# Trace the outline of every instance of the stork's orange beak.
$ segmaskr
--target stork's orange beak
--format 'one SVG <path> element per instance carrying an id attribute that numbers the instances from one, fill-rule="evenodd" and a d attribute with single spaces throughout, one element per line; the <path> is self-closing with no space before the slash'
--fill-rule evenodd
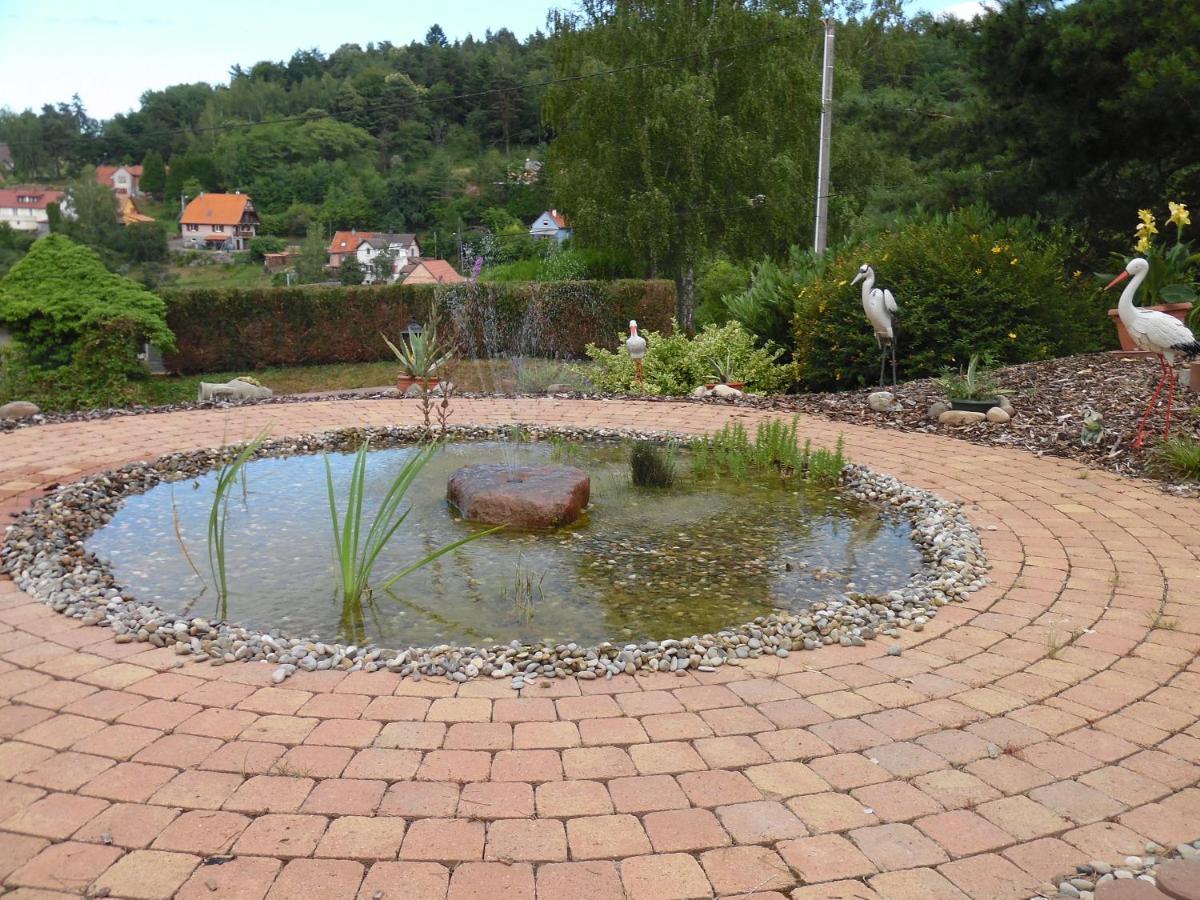
<path id="1" fill-rule="evenodd" d="M 1105 290 L 1110 289 L 1130 277 L 1128 271 L 1123 271 L 1118 275 L 1106 286 Z"/>

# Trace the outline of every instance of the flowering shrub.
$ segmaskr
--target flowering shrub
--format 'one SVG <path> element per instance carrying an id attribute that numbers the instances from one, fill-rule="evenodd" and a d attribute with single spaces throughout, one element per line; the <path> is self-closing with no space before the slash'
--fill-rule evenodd
<path id="1" fill-rule="evenodd" d="M 775 346 L 759 347 L 751 334 L 734 321 L 721 326 L 708 324 L 693 338 L 689 339 L 673 321 L 672 335 L 666 336 L 654 331 L 639 331 L 647 342 L 647 354 L 644 360 L 645 393 L 665 395 L 682 395 L 713 379 L 715 360 L 724 366 L 728 360 L 732 380 L 744 381 L 746 390 L 755 393 L 776 393 L 786 390 L 794 380 L 794 368 L 777 362 L 784 351 Z M 613 343 L 619 347 L 615 352 L 590 343 L 585 351 L 596 365 L 582 371 L 598 390 L 605 392 L 629 392 L 637 390 L 634 365 L 624 344 L 624 335 L 615 335 Z"/>
<path id="2" fill-rule="evenodd" d="M 793 353 L 801 386 L 810 389 L 850 388 L 873 384 L 878 372 L 879 349 L 863 313 L 860 290 L 849 283 L 860 265 L 870 262 L 878 274 L 878 286 L 892 289 L 900 309 L 897 324 L 898 369 L 902 380 L 935 375 L 947 366 L 958 367 L 976 352 L 1001 364 L 1023 362 L 1104 348 L 1113 340 L 1097 285 L 1068 263 L 1077 250 L 1070 234 L 1059 228 L 1040 232 L 1031 221 L 997 219 L 985 210 L 970 209 L 912 221 L 833 252 L 825 265 L 799 281 L 794 302 Z"/>
<path id="3" fill-rule="evenodd" d="M 1190 242 L 1183 241 L 1184 227 L 1190 224 L 1190 214 L 1185 203 L 1168 202 L 1169 216 L 1165 224 L 1175 226 L 1175 243 L 1169 247 L 1166 240 L 1155 240 L 1154 236 L 1160 233 L 1154 213 L 1149 209 L 1138 209 L 1139 221 L 1135 229 L 1134 253 L 1145 257 L 1151 266 L 1138 298 L 1144 305 L 1193 302 L 1197 299 L 1196 276 L 1200 269 L 1200 253 L 1192 254 Z M 1112 254 L 1112 261 L 1122 270 L 1130 259 L 1120 252 Z M 1101 279 L 1110 280 L 1113 275 L 1100 275 Z"/>

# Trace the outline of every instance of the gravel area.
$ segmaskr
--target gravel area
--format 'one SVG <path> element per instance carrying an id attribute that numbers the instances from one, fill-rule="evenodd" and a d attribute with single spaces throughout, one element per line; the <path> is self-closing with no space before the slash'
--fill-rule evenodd
<path id="1" fill-rule="evenodd" d="M 830 644 L 860 646 L 877 637 L 897 638 L 903 630 L 921 631 L 940 606 L 961 600 L 984 584 L 987 562 L 979 537 L 958 505 L 860 466 L 846 466 L 842 490 L 866 502 L 907 515 L 925 566 L 903 587 L 884 596 L 843 593 L 796 613 L 782 611 L 711 634 L 591 647 L 570 643 L 552 645 L 511 643 L 485 647 L 384 648 L 340 645 L 320 637 L 254 631 L 228 622 L 172 615 L 130 596 L 101 561 L 82 547 L 85 537 L 109 520 L 123 498 L 165 481 L 180 481 L 217 467 L 228 450 L 210 449 L 169 455 L 151 463 L 138 463 L 62 486 L 40 499 L 11 526 L 0 552 L 0 568 L 10 573 L 18 586 L 58 611 L 92 625 L 111 627 L 118 642 L 144 641 L 212 665 L 259 659 L 275 665 L 276 684 L 298 669 L 386 670 L 413 677 L 440 676 L 460 682 L 483 676 L 509 680 L 515 690 L 542 679 L 574 675 L 586 679 L 638 671 L 707 671 L 764 655 L 784 657 L 797 650 L 815 650 Z M 267 442 L 258 456 L 278 456 L 353 449 L 366 437 L 378 448 L 412 442 L 422 435 L 418 427 L 340 431 Z M 555 435 L 569 439 L 621 440 L 633 437 L 666 442 L 682 436 L 661 432 L 633 432 L 611 429 L 532 428 L 527 432 L 534 441 Z M 458 439 L 494 439 L 506 432 L 500 428 L 460 427 L 450 429 Z M 902 646 L 895 642 L 888 651 L 899 655 Z"/>
<path id="2" fill-rule="evenodd" d="M 1194 866 L 1200 859 L 1200 839 L 1190 843 L 1181 843 L 1170 848 L 1151 842 L 1144 845 L 1144 855 L 1125 857 L 1114 861 L 1094 860 L 1078 865 L 1074 872 L 1063 874 L 1044 886 L 1031 900 L 1094 900 L 1096 893 L 1103 885 L 1113 881 L 1138 880 L 1157 886 L 1160 870 L 1175 860 L 1183 860 Z"/>

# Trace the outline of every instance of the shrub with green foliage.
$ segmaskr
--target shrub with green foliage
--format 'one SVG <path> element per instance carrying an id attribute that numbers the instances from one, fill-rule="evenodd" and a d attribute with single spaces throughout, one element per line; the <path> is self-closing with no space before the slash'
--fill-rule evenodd
<path id="1" fill-rule="evenodd" d="M 729 361 L 732 371 L 732 379 L 744 381 L 746 390 L 755 393 L 776 393 L 784 391 L 795 380 L 792 368 L 778 362 L 784 350 L 775 346 L 758 347 L 750 333 L 734 321 L 721 326 L 708 324 L 693 338 L 689 338 L 672 322 L 672 335 L 665 336 L 655 331 L 639 329 L 639 333 L 647 340 L 647 353 L 644 361 L 645 393 L 683 396 L 699 385 L 713 380 L 714 360 Z M 586 353 L 597 365 L 585 372 L 599 391 L 606 392 L 631 392 L 637 390 L 634 364 L 621 336 L 617 336 L 620 348 L 615 352 L 593 344 L 588 345 Z"/>
<path id="2" fill-rule="evenodd" d="M 30 364 L 48 370 L 71 364 L 82 340 L 100 328 L 120 325 L 135 340 L 148 340 L 167 350 L 174 347 L 174 338 L 165 321 L 166 306 L 161 299 L 132 280 L 107 271 L 97 253 L 61 235 L 50 235 L 36 242 L 0 282 L 0 321 L 10 332 Z"/>
<path id="3" fill-rule="evenodd" d="M 448 335 L 464 355 L 495 352 L 550 357 L 581 357 L 587 344 L 619 331 L 632 318 L 665 328 L 675 301 L 672 282 L 627 280 L 522 284 L 391 285 L 364 287 L 312 287 L 235 289 L 175 289 L 162 292 L 168 306 L 167 320 L 177 336 L 179 350 L 165 359 L 170 368 L 183 372 L 251 370 L 260 366 L 379 361 L 391 357 L 379 334 L 399 334 L 411 321 L 427 322 L 434 301 L 440 305 Z"/>
<path id="4" fill-rule="evenodd" d="M 936 375 L 943 367 L 963 362 L 974 352 L 1001 363 L 1017 363 L 1101 349 L 1114 341 L 1096 285 L 1069 265 L 1077 250 L 1072 236 L 1059 226 L 1039 231 L 1034 221 L 998 219 L 985 211 L 973 209 L 915 220 L 837 251 L 824 270 L 797 286 L 793 324 L 794 355 L 801 384 L 810 390 L 864 386 L 874 381 L 879 351 L 862 311 L 860 289 L 850 284 L 859 266 L 869 262 L 878 274 L 880 286 L 892 289 L 900 309 L 896 331 L 901 375 L 907 379 Z"/>
<path id="5" fill-rule="evenodd" d="M 267 253 L 276 253 L 286 251 L 289 243 L 285 238 L 268 235 L 264 235 L 250 239 L 248 247 L 251 259 L 259 262 L 263 261 Z"/>

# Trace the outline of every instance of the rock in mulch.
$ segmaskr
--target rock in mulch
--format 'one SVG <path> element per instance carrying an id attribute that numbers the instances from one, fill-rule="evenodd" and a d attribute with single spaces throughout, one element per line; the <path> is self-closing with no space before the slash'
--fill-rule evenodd
<path id="1" fill-rule="evenodd" d="M 13 401 L 0 406 L 0 419 L 23 419 L 30 418 L 39 414 L 42 410 L 36 404 L 26 401 Z"/>

